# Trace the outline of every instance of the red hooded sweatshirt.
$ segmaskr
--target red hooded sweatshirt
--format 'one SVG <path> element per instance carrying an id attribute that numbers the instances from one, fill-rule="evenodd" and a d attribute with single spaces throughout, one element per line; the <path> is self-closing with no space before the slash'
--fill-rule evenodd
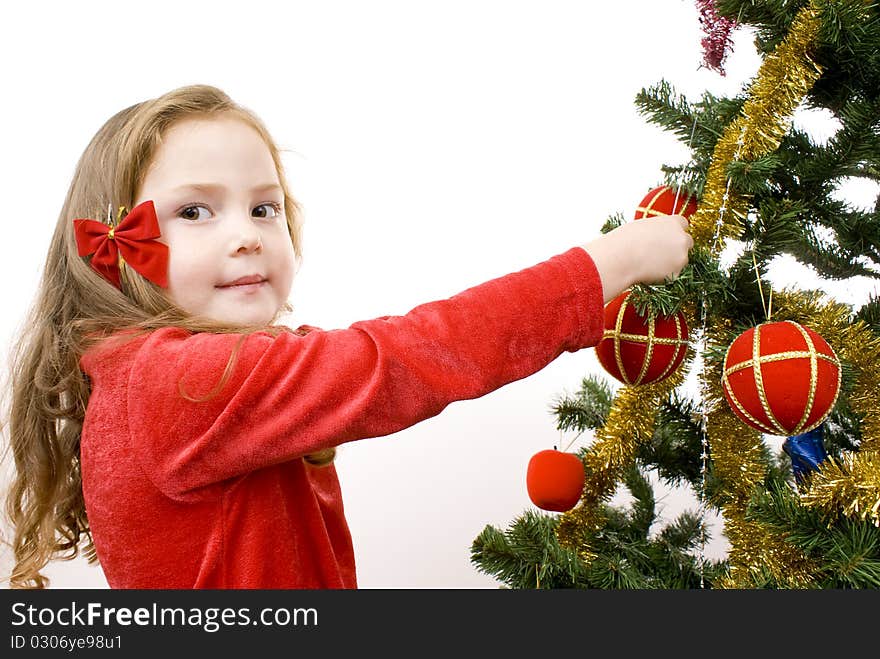
<path id="1" fill-rule="evenodd" d="M 194 588 L 357 588 L 354 554 L 335 466 L 311 466 L 301 456 L 354 440 L 389 435 L 440 413 L 450 402 L 476 398 L 542 369 L 561 354 L 596 345 L 603 332 L 603 290 L 594 262 L 583 248 L 576 247 L 534 266 L 478 285 L 450 298 L 418 306 L 404 316 L 387 316 L 328 331 L 305 327 L 273 337 L 264 331 L 246 335 L 220 393 L 201 403 L 183 397 L 203 398 L 219 384 L 240 334 L 193 333 L 177 328 L 164 328 L 122 343 L 106 341 L 88 351 L 79 362 L 92 384 L 81 437 L 82 479 L 86 510 L 98 558 L 111 588 L 167 589 Z"/>

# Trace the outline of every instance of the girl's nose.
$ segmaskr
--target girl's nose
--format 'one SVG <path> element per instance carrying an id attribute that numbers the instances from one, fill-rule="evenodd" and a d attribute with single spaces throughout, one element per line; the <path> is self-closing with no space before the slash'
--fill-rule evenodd
<path id="1" fill-rule="evenodd" d="M 238 242 L 238 247 L 237 252 L 242 253 L 261 252 L 263 247 L 261 237 L 258 232 L 255 231 L 248 234 L 243 234 Z"/>
<path id="2" fill-rule="evenodd" d="M 246 253 L 259 252 L 263 249 L 261 233 L 257 227 L 255 227 L 251 221 L 247 221 L 237 224 L 233 238 L 234 251 L 237 253 Z"/>

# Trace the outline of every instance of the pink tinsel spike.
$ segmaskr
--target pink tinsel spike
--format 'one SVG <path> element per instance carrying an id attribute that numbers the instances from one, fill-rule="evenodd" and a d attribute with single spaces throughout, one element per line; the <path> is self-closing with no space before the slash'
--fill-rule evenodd
<path id="1" fill-rule="evenodd" d="M 716 11 L 714 0 L 696 0 L 696 4 L 700 13 L 699 20 L 705 35 L 701 41 L 704 55 L 703 63 L 709 68 L 717 71 L 723 76 L 725 72 L 723 64 L 733 45 L 730 34 L 736 26 L 736 22 L 732 19 L 719 16 Z"/>

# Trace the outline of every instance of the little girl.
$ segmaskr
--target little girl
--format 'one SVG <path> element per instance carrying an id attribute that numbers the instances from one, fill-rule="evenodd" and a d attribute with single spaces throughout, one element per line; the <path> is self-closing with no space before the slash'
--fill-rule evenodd
<path id="1" fill-rule="evenodd" d="M 595 345 L 603 334 L 603 304 L 636 282 L 657 282 L 681 272 L 692 244 L 684 217 L 672 216 L 630 223 L 534 266 L 478 285 L 450 298 L 424 304 L 406 314 L 358 322 L 346 329 L 288 328 L 276 323 L 284 312 L 301 248 L 301 213 L 288 188 L 277 147 L 259 118 L 214 87 L 196 84 L 119 111 L 98 131 L 79 160 L 51 242 L 39 292 L 12 362 L 12 403 L 8 422 L 16 471 L 6 502 L 14 530 L 12 588 L 46 588 L 41 569 L 59 553 L 76 556 L 82 539 L 88 560 L 98 560 L 112 588 L 356 588 L 355 560 L 334 464 L 336 445 L 391 434 L 437 414 L 453 401 L 476 398 L 540 370 L 559 355 Z"/>

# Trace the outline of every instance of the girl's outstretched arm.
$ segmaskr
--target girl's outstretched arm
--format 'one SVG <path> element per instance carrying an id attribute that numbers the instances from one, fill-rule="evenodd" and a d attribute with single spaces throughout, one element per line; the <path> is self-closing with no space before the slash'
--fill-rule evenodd
<path id="1" fill-rule="evenodd" d="M 539 371 L 562 353 L 596 345 L 603 331 L 603 295 L 600 277 L 592 259 L 584 249 L 576 247 L 534 266 L 481 284 L 448 299 L 420 305 L 406 314 L 353 323 L 348 329 L 311 332 L 304 336 L 285 331 L 275 338 L 262 332 L 245 337 L 228 380 L 216 396 L 202 403 L 181 396 L 180 386 L 194 399 L 207 394 L 220 380 L 239 335 L 202 333 L 194 335 L 174 328 L 161 329 L 98 359 L 96 350 L 81 360 L 93 387 L 83 431 L 83 450 L 100 450 L 97 442 L 125 442 L 124 449 L 137 455 L 145 472 L 166 495 L 185 500 L 215 495 L 214 486 L 261 468 L 353 440 L 388 435 L 436 415 L 453 401 L 475 398 Z"/>

